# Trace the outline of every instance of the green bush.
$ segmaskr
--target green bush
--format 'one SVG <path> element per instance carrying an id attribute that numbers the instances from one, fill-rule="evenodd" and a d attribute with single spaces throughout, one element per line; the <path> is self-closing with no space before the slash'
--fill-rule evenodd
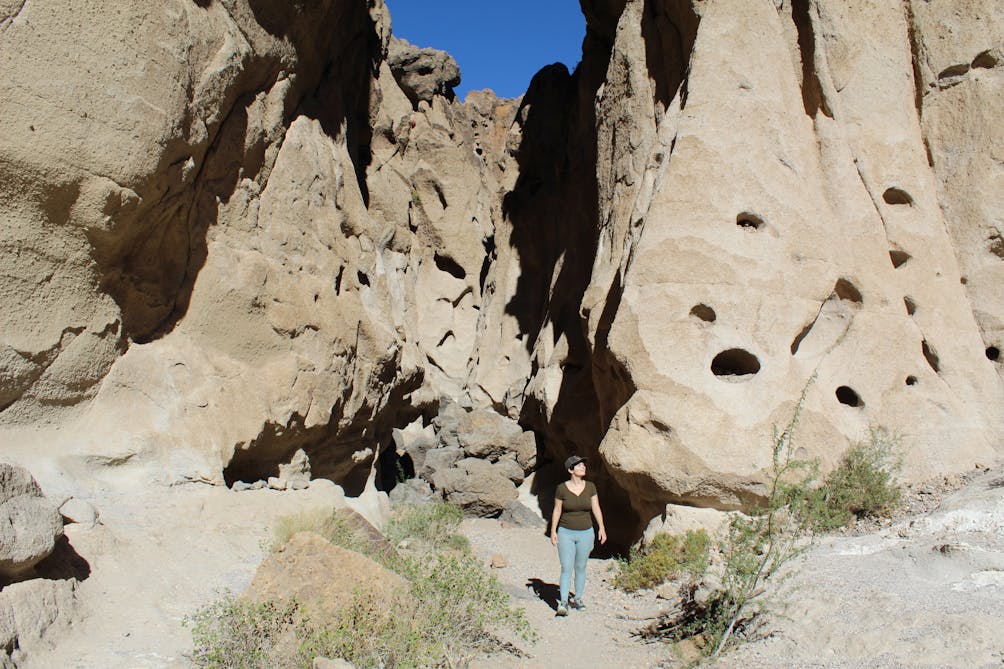
<path id="1" fill-rule="evenodd" d="M 848 525 L 856 518 L 886 516 L 894 510 L 901 497 L 901 490 L 896 481 L 896 476 L 901 466 L 900 449 L 900 439 L 883 428 L 872 427 L 870 431 L 868 441 L 855 444 L 842 457 L 837 467 L 826 478 L 822 486 L 812 492 L 809 507 L 814 515 L 810 520 L 813 529 L 825 531 Z"/>
<path id="2" fill-rule="evenodd" d="M 322 509 L 318 509 L 281 517 L 276 522 L 272 532 L 272 540 L 268 547 L 269 552 L 274 552 L 286 544 L 293 535 L 299 532 L 306 531 L 313 532 L 323 537 L 331 543 L 342 547 L 369 555 L 367 542 L 355 532 L 350 527 L 345 520 L 330 510 Z"/>
<path id="3" fill-rule="evenodd" d="M 295 602 L 269 602 L 257 603 L 238 598 L 228 591 L 217 601 L 201 609 L 184 621 L 191 628 L 194 644 L 192 659 L 196 666 L 212 669 L 266 669 L 274 666 L 273 652 L 283 634 L 293 623 L 298 608 Z"/>
<path id="4" fill-rule="evenodd" d="M 628 557 L 618 560 L 617 572 L 613 579 L 613 585 L 628 592 L 653 587 L 687 572 L 696 576 L 702 574 L 707 567 L 710 544 L 710 537 L 704 529 L 687 531 L 685 535 L 656 534 L 650 544 L 641 550 L 633 548 Z"/>
<path id="5" fill-rule="evenodd" d="M 395 545 L 406 539 L 418 540 L 433 549 L 451 548 L 457 550 L 464 550 L 468 548 L 468 543 L 465 537 L 456 532 L 463 518 L 463 510 L 458 506 L 440 501 L 433 501 L 426 504 L 407 506 L 395 511 L 389 520 L 386 531 L 387 538 Z"/>

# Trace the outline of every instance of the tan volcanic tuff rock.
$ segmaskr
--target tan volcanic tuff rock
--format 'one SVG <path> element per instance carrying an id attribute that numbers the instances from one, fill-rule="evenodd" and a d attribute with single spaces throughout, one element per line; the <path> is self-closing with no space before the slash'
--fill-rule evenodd
<path id="1" fill-rule="evenodd" d="M 938 181 L 938 201 L 954 245 L 966 291 L 985 344 L 985 356 L 997 365 L 998 374 L 1004 371 L 1000 352 L 1004 345 L 1004 220 L 1004 131 L 999 112 L 1004 104 L 1004 12 L 994 0 L 972 0 L 964 2 L 910 2 L 917 100 L 928 157 Z"/>
<path id="2" fill-rule="evenodd" d="M 902 433 L 907 476 L 918 478 L 998 457 L 1002 386 L 984 353 L 936 195 L 938 184 L 927 162 L 915 104 L 908 20 L 898 5 L 850 8 L 844 3 L 744 3 L 716 0 L 644 14 L 641 2 L 628 2 L 620 21 L 606 80 L 598 98 L 600 235 L 592 282 L 583 301 L 590 339 L 601 363 L 593 371 L 606 431 L 598 450 L 637 508 L 650 516 L 668 501 L 733 508 L 758 495 L 759 472 L 770 464 L 772 426 L 786 424 L 811 377 L 799 426 L 797 455 L 832 463 L 848 442 L 862 437 L 870 423 Z"/>
<path id="3" fill-rule="evenodd" d="M 412 103 L 417 105 L 418 101 L 431 102 L 435 96 L 440 95 L 452 98 L 454 89 L 461 81 L 460 70 L 454 58 L 444 51 L 430 48 L 420 48 L 401 38 L 392 37 L 388 46 L 387 60 L 395 79 Z"/>
<path id="4" fill-rule="evenodd" d="M 63 536 L 63 521 L 56 504 L 45 497 L 39 485 L 28 471 L 22 467 L 0 461 L 0 577 L 7 579 L 21 577 L 39 562 L 52 553 L 58 539 Z"/>

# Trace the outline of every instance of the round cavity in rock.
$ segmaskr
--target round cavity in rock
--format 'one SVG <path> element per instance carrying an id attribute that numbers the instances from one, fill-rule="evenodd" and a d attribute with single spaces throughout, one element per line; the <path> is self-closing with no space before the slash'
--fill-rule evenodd
<path id="1" fill-rule="evenodd" d="M 985 354 L 988 359 L 992 361 L 998 361 L 1000 355 L 1000 351 L 998 347 L 994 346 L 990 346 L 985 349 Z"/>
<path id="2" fill-rule="evenodd" d="M 886 190 L 883 194 L 883 198 L 886 203 L 892 205 L 913 205 L 913 198 L 905 191 L 899 188 L 891 187 Z"/>
<path id="3" fill-rule="evenodd" d="M 702 303 L 694 306 L 690 311 L 690 315 L 695 317 L 702 321 L 710 323 L 715 322 L 717 317 L 714 309 Z"/>
<path id="4" fill-rule="evenodd" d="M 761 365 L 756 356 L 742 349 L 734 348 L 719 353 L 712 361 L 711 370 L 715 376 L 724 377 L 741 377 L 754 375 L 759 372 Z"/>
<path id="5" fill-rule="evenodd" d="M 857 392 L 848 386 L 841 386 L 836 389 L 835 393 L 836 397 L 841 404 L 857 408 L 863 407 L 864 404 Z"/>
<path id="6" fill-rule="evenodd" d="M 899 268 L 913 257 L 908 253 L 900 249 L 890 249 L 889 255 L 894 268 Z"/>
<path id="7" fill-rule="evenodd" d="M 754 231 L 760 229 L 764 226 L 764 222 L 761 217 L 753 213 L 748 212 L 744 212 L 737 215 L 736 224 L 740 227 L 745 229 Z"/>
<path id="8" fill-rule="evenodd" d="M 910 375 L 906 377 L 905 381 L 906 385 L 911 386 L 916 385 L 918 381 L 917 377 L 912 375 Z"/>
<path id="9" fill-rule="evenodd" d="M 968 281 L 967 277 L 963 276 L 961 277 L 960 278 L 960 283 L 963 285 L 967 285 Z"/>

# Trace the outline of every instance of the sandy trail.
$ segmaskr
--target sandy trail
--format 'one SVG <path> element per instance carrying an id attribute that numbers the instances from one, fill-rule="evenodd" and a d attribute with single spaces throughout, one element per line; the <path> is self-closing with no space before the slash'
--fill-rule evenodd
<path id="1" fill-rule="evenodd" d="M 769 637 L 737 647 L 714 666 L 777 669 L 828 667 L 848 669 L 913 667 L 1002 669 L 1004 657 L 1004 467 L 971 480 L 964 488 L 945 496 L 937 508 L 864 535 L 826 537 L 794 565 L 777 598 Z M 34 649 L 19 665 L 31 669 L 100 667 L 107 669 L 190 667 L 191 635 L 181 621 L 227 588 L 240 593 L 263 558 L 263 544 L 278 516 L 341 503 L 340 488 L 320 483 L 303 492 L 252 491 L 240 493 L 205 485 L 103 492 L 91 498 L 101 511 L 103 524 L 90 529 L 71 525 L 66 530 L 72 545 L 89 564 L 90 574 L 80 585 L 78 618 L 70 628 L 55 631 L 52 647 Z M 668 604 L 650 591 L 628 595 L 611 587 L 611 560 L 589 560 L 586 610 L 558 619 L 553 610 L 559 570 L 557 552 L 541 530 L 508 526 L 495 520 L 469 519 L 461 525 L 475 552 L 487 562 L 494 553 L 504 557 L 508 565 L 495 571 L 516 605 L 523 608 L 540 638 L 534 643 L 520 642 L 525 657 L 502 654 L 476 660 L 471 669 L 534 668 L 565 666 L 628 669 L 678 665 L 668 645 L 641 642 L 632 634 Z"/>

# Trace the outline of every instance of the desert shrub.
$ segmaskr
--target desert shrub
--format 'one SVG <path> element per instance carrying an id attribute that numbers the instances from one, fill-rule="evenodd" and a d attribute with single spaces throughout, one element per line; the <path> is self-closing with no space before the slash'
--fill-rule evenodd
<path id="1" fill-rule="evenodd" d="M 456 505 L 441 501 L 432 501 L 425 504 L 406 506 L 395 511 L 389 520 L 386 532 L 388 538 L 394 545 L 406 539 L 417 539 L 433 549 L 450 548 L 456 550 L 463 550 L 469 547 L 465 537 L 456 532 L 463 518 L 463 510 Z"/>
<path id="2" fill-rule="evenodd" d="M 838 465 L 826 478 L 822 486 L 811 492 L 809 507 L 811 514 L 810 522 L 813 528 L 819 530 L 830 530 L 850 524 L 856 518 L 886 516 L 894 510 L 901 497 L 901 489 L 895 480 L 902 463 L 900 456 L 900 440 L 898 436 L 882 428 L 871 427 L 868 440 L 854 445 L 844 454 Z"/>
<path id="3" fill-rule="evenodd" d="M 627 557 L 618 560 L 617 571 L 613 579 L 613 585 L 628 592 L 653 587 L 678 576 L 685 572 L 698 576 L 707 568 L 710 544 L 710 538 L 707 532 L 702 530 L 688 530 L 685 535 L 656 534 L 648 545 L 642 549 L 633 548 Z"/>
<path id="4" fill-rule="evenodd" d="M 339 517 L 329 509 L 317 509 L 281 517 L 277 520 L 272 532 L 272 540 L 268 546 L 269 552 L 274 552 L 284 545 L 294 534 L 304 531 L 313 532 L 323 537 L 331 543 L 355 551 L 369 555 L 367 542 L 352 529 L 343 518 Z"/>
<path id="5" fill-rule="evenodd" d="M 191 628 L 194 645 L 192 660 L 196 666 L 212 669 L 264 669 L 274 666 L 271 653 L 284 633 L 293 622 L 297 608 L 296 602 L 251 602 L 227 592 L 218 600 L 199 610 L 184 622 Z"/>

